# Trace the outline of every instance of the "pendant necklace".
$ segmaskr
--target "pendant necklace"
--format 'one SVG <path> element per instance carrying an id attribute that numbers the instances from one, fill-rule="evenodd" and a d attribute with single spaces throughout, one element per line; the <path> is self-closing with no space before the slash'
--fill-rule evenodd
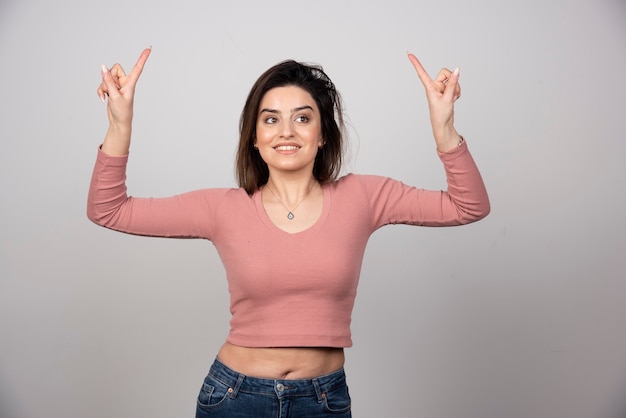
<path id="1" fill-rule="evenodd" d="M 315 185 L 315 183 L 313 183 L 313 184 L 309 189 L 305 195 L 297 204 L 294 208 L 290 210 L 283 202 L 273 191 L 269 184 L 266 184 L 267 188 L 270 192 L 281 204 L 287 211 L 288 212 L 287 217 L 289 220 L 293 220 L 295 217 L 294 213 L 293 213 L 308 196 L 309 196 Z"/>

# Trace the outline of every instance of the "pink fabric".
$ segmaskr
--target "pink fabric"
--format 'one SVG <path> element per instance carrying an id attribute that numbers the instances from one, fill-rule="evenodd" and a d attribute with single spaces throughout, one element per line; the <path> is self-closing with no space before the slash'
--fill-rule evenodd
<path id="1" fill-rule="evenodd" d="M 88 200 L 88 217 L 97 224 L 127 233 L 162 237 L 203 238 L 213 241 L 225 267 L 231 298 L 231 329 L 227 341 L 237 345 L 251 347 L 323 346 L 328 347 L 348 347 L 352 345 L 350 323 L 363 256 L 369 236 L 379 227 L 389 224 L 405 224 L 431 226 L 459 225 L 476 221 L 487 215 L 490 209 L 488 198 L 482 179 L 464 142 L 454 154 L 439 154 L 447 173 L 448 191 L 428 191 L 408 186 L 398 181 L 379 176 L 347 175 L 332 183 L 324 185 L 324 204 L 321 218 L 310 229 L 294 234 L 286 233 L 275 226 L 265 214 L 259 190 L 249 197 L 243 189 L 204 189 L 166 198 L 135 198 L 127 196 L 125 182 L 126 157 L 111 157 L 99 151 L 93 174 Z"/>

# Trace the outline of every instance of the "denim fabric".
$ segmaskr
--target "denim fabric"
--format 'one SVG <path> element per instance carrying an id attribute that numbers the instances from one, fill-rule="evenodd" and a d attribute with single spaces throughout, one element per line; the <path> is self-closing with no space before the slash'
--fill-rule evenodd
<path id="1" fill-rule="evenodd" d="M 342 369 L 327 375 L 311 379 L 293 380 L 280 380 L 264 379 L 246 376 L 230 369 L 216 359 L 203 383 L 197 402 L 196 418 L 219 418 L 226 417 L 255 418 L 322 418 L 326 417 L 341 418 L 351 418 L 350 397 L 348 391 L 344 370 Z"/>

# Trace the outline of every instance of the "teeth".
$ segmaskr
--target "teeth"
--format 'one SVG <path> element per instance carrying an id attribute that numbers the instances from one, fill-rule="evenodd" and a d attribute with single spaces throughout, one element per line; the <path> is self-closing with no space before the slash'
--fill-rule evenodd
<path id="1" fill-rule="evenodd" d="M 277 150 L 286 151 L 296 150 L 300 147 L 298 147 L 294 145 L 283 145 L 285 146 L 280 146 L 276 147 Z"/>

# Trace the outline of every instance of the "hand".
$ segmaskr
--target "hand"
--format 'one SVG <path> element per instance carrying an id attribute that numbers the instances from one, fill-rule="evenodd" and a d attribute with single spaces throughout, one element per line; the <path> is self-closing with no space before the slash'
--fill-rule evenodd
<path id="1" fill-rule="evenodd" d="M 417 58 L 412 54 L 408 54 L 409 59 L 413 65 L 425 89 L 427 99 L 429 107 L 430 118 L 434 136 L 437 143 L 437 149 L 442 152 L 446 152 L 452 150 L 459 144 L 460 138 L 454 127 L 454 102 L 461 96 L 461 90 L 459 82 L 459 69 L 452 71 L 445 68 L 440 71 L 435 80 L 431 79 Z"/>
<path id="2" fill-rule="evenodd" d="M 114 64 L 110 70 L 103 65 L 102 68 L 102 81 L 97 90 L 98 95 L 103 102 L 106 102 L 106 96 L 108 96 L 108 101 L 107 112 L 110 124 L 130 128 L 132 123 L 134 94 L 136 85 L 145 64 L 151 52 L 151 47 L 143 50 L 138 60 L 127 76 L 120 64 Z"/>

